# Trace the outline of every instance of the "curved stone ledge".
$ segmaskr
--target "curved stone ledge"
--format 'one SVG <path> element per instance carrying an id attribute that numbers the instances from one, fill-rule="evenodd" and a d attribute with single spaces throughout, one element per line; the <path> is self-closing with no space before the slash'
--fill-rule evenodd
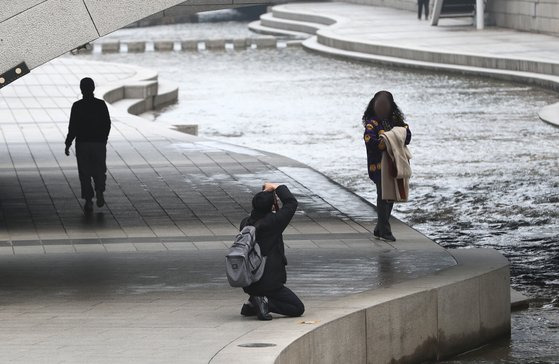
<path id="1" fill-rule="evenodd" d="M 279 36 L 290 37 L 296 39 L 300 38 L 304 39 L 308 37 L 308 34 L 306 33 L 290 30 L 279 29 L 274 27 L 269 27 L 262 25 L 260 20 L 256 20 L 249 23 L 248 27 L 251 31 L 259 34 Z"/>
<path id="2" fill-rule="evenodd" d="M 158 79 L 158 73 L 149 69 L 130 65 L 126 65 L 126 67 L 132 69 L 136 72 L 134 76 L 124 80 L 120 80 L 113 84 L 107 84 L 97 88 L 97 93 L 110 105 L 115 108 L 124 110 L 128 113 L 134 115 L 138 115 L 151 110 L 168 105 L 177 101 L 178 97 L 178 86 L 172 83 Z M 108 62 L 82 61 L 90 63 L 105 64 Z"/>
<path id="3" fill-rule="evenodd" d="M 555 127 L 559 127 L 559 103 L 554 103 L 556 104 L 549 105 L 543 108 L 539 111 L 539 117 L 544 121 Z"/>
<path id="4" fill-rule="evenodd" d="M 271 27 L 283 30 L 312 34 L 325 26 L 325 25 L 311 21 L 292 20 L 285 18 L 279 18 L 274 15 L 270 14 L 263 14 L 260 18 L 260 23 L 262 26 Z"/>
<path id="5" fill-rule="evenodd" d="M 354 295 L 331 302 L 326 302 L 306 313 L 304 318 L 275 320 L 240 337 L 225 347 L 212 359 L 211 363 L 377 363 L 414 363 L 429 360 L 440 360 L 480 346 L 490 341 L 510 334 L 509 263 L 501 254 L 491 249 L 467 249 L 450 251 L 459 264 L 430 276 Z M 238 346 L 249 343 L 266 343 L 276 345 L 268 347 L 244 347 Z"/>
<path id="6" fill-rule="evenodd" d="M 320 24 L 325 25 L 331 25 L 335 24 L 340 21 L 344 21 L 342 17 L 338 17 L 334 18 L 333 17 L 310 13 L 303 13 L 291 11 L 287 10 L 284 6 L 274 6 L 272 9 L 272 15 L 277 18 L 288 19 L 288 20 L 299 21 L 311 22 Z"/>

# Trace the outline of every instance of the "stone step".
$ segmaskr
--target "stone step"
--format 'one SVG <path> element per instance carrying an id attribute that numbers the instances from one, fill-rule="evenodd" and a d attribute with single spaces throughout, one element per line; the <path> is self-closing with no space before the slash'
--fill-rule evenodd
<path id="1" fill-rule="evenodd" d="M 104 94 L 104 99 L 114 107 L 120 109 L 124 110 L 129 113 L 135 115 L 140 115 L 152 110 L 171 104 L 177 101 L 178 97 L 178 85 L 168 81 L 156 79 L 156 80 L 135 81 L 114 89 Z"/>
<path id="2" fill-rule="evenodd" d="M 153 110 L 153 98 L 149 98 L 145 99 L 122 99 L 110 104 L 114 107 L 120 109 L 125 110 L 129 113 L 135 115 L 139 115 L 149 110 Z"/>
<path id="3" fill-rule="evenodd" d="M 526 296 L 519 292 L 511 288 L 510 290 L 511 294 L 511 310 L 520 310 L 525 309 L 529 307 L 529 304 L 532 299 L 530 297 Z"/>
<path id="4" fill-rule="evenodd" d="M 299 12 L 289 11 L 285 7 L 281 6 L 273 6 L 271 13 L 275 19 L 279 18 L 298 22 L 319 24 L 324 25 L 333 25 L 337 21 L 328 17 L 315 14 Z"/>
<path id="5" fill-rule="evenodd" d="M 198 51 L 199 49 L 212 50 L 224 50 L 229 48 L 240 49 L 245 49 L 253 44 L 257 47 L 263 48 L 275 46 L 277 40 L 274 35 L 300 39 L 308 37 L 307 33 L 298 32 L 261 26 L 258 21 L 251 23 L 251 27 L 256 33 L 263 34 L 260 36 L 241 38 L 223 38 L 201 39 L 171 40 L 137 41 L 126 41 L 122 42 L 114 41 L 108 41 L 96 42 L 91 49 L 75 52 L 80 54 L 93 52 L 98 53 L 119 53 L 117 52 L 139 53 L 147 51 L 163 52 L 182 51 Z"/>
<path id="6" fill-rule="evenodd" d="M 260 20 L 260 25 L 267 27 L 299 32 L 305 33 L 313 35 L 319 30 L 327 26 L 327 25 L 312 22 L 308 22 L 296 20 L 292 20 L 283 18 L 275 17 L 274 14 L 269 13 L 261 15 Z"/>
<path id="7" fill-rule="evenodd" d="M 154 108 L 158 108 L 175 103 L 178 99 L 178 93 L 179 89 L 178 85 L 169 81 L 159 79 L 158 91 L 154 98 L 154 105 L 153 103 Z"/>
<path id="8" fill-rule="evenodd" d="M 554 103 L 556 104 L 549 105 L 541 109 L 538 114 L 540 118 L 541 119 L 546 122 L 553 126 L 558 127 L 559 127 L 559 103 Z"/>
<path id="9" fill-rule="evenodd" d="M 276 48 L 277 46 L 277 41 L 276 37 L 272 36 L 263 36 L 265 37 L 261 37 L 249 38 L 247 40 L 247 45 L 252 45 L 257 47 L 255 48 Z"/>
<path id="10" fill-rule="evenodd" d="M 287 36 L 292 38 L 296 38 L 301 39 L 306 38 L 310 35 L 307 33 L 294 31 L 269 27 L 262 25 L 260 20 L 257 20 L 250 23 L 248 27 L 252 31 L 256 33 L 269 35 L 280 36 Z"/>

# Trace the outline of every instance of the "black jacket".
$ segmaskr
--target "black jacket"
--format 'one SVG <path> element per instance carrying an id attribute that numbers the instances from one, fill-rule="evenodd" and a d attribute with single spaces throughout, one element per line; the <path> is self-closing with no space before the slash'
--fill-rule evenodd
<path id="1" fill-rule="evenodd" d="M 259 244 L 263 255 L 267 257 L 265 268 L 262 278 L 257 282 L 245 288 L 244 291 L 248 294 L 255 296 L 262 296 L 269 292 L 282 288 L 286 281 L 286 270 L 287 260 L 285 256 L 283 239 L 282 234 L 288 225 L 294 215 L 298 205 L 298 202 L 285 185 L 281 185 L 276 190 L 276 194 L 282 203 L 282 207 L 276 212 L 271 212 L 263 214 L 259 214 L 255 211 L 252 212 L 250 217 L 245 218 L 241 223 L 240 230 L 247 224 L 253 225 L 256 221 L 256 240 Z"/>
<path id="2" fill-rule="evenodd" d="M 102 142 L 106 143 L 107 141 L 111 126 L 111 122 L 107 106 L 105 101 L 90 96 L 77 101 L 72 106 L 67 137 L 65 143 L 68 147 L 76 137 L 76 142 Z"/>

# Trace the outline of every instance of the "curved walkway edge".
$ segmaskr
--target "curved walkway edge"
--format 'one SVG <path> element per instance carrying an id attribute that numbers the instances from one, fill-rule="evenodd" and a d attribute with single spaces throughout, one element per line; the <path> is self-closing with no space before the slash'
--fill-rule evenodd
<path id="1" fill-rule="evenodd" d="M 303 42 L 303 48 L 328 56 L 364 62 L 371 62 L 395 66 L 469 74 L 531 84 L 559 91 L 559 63 L 555 50 L 559 39 L 553 36 L 521 32 L 494 27 L 481 32 L 477 32 L 456 22 L 446 27 L 433 27 L 415 20 L 410 12 L 382 7 L 358 5 L 346 3 L 294 3 L 274 6 L 271 13 L 261 16 L 260 26 L 270 30 L 275 29 L 305 31 L 311 36 Z M 540 118 L 551 125 L 559 126 L 559 103 L 544 108 L 539 113 Z M 304 27 L 297 26 L 302 22 Z"/>
<path id="2" fill-rule="evenodd" d="M 368 291 L 330 302 L 324 302 L 323 306 L 306 315 L 303 320 L 275 320 L 240 337 L 225 347 L 212 359 L 211 363 L 324 363 L 346 362 L 351 363 L 410 363 L 428 360 L 440 360 L 477 347 L 494 339 L 510 334 L 509 263 L 501 254 L 491 249 L 466 249 L 451 251 L 458 264 L 430 276 L 408 281 L 385 288 Z"/>

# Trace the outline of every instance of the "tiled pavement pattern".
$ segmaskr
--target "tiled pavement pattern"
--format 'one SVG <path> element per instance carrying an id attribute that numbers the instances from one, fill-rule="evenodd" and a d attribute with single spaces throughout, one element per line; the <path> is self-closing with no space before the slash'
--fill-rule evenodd
<path id="1" fill-rule="evenodd" d="M 79 96 L 79 80 L 86 75 L 95 78 L 98 87 L 133 77 L 137 70 L 123 65 L 94 63 L 69 59 L 59 59 L 44 65 L 0 92 L 0 204 L 2 212 L 0 219 L 0 252 L 4 254 L 58 252 L 200 249 L 229 243 L 240 221 L 250 210 L 250 198 L 260 187 L 263 180 L 287 183 L 300 201 L 299 211 L 288 230 L 289 240 L 306 241 L 309 246 L 315 246 L 316 238 L 336 240 L 343 245 L 341 238 L 357 238 L 363 233 L 368 240 L 374 210 L 354 195 L 333 184 L 325 186 L 332 196 L 345 196 L 339 207 L 352 205 L 352 211 L 342 212 L 319 195 L 293 179 L 284 171 L 297 172 L 303 179 L 322 178 L 319 174 L 294 161 L 278 156 L 194 137 L 159 127 L 135 117 L 112 109 L 113 121 L 108 149 L 107 205 L 90 216 L 83 215 L 75 156 L 66 157 L 63 152 L 70 106 Z"/>

